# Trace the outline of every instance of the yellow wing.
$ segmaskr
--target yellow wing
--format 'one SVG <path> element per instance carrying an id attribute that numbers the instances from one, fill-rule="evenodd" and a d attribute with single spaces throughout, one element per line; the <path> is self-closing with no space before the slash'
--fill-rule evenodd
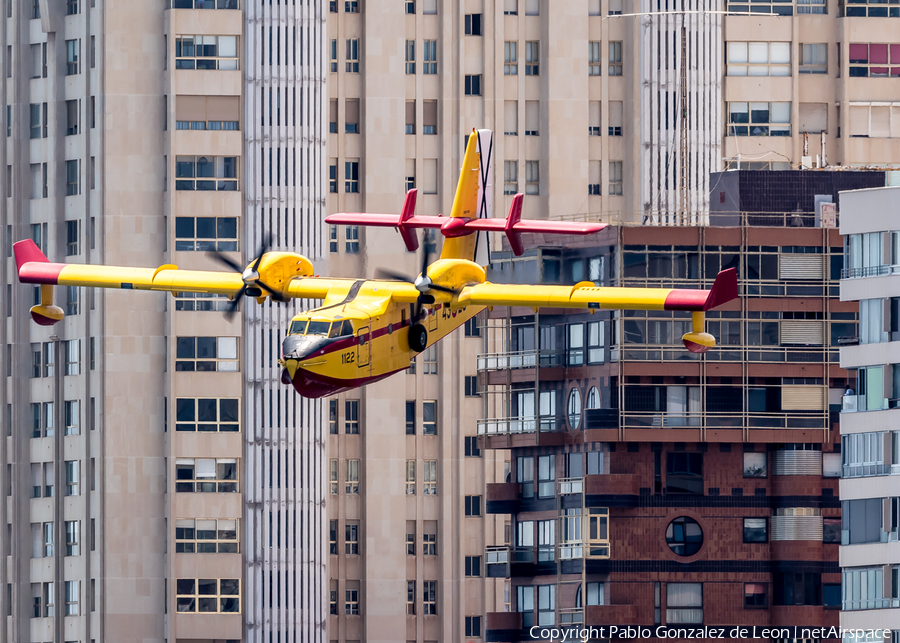
<path id="1" fill-rule="evenodd" d="M 731 269 L 719 273 L 711 290 L 655 288 L 598 287 L 590 282 L 581 282 L 573 286 L 517 285 L 508 285 L 485 283 L 462 287 L 458 294 L 456 304 L 490 306 L 499 305 L 532 307 L 644 310 L 662 310 L 705 311 L 736 298 L 738 294 L 735 269 Z"/>

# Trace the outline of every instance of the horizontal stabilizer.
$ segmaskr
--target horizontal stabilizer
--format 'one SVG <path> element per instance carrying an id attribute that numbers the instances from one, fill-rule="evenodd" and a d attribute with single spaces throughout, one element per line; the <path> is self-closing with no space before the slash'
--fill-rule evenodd
<path id="1" fill-rule="evenodd" d="M 418 247 L 418 242 L 413 229 L 424 228 L 440 229 L 443 236 L 449 238 L 463 237 L 479 231 L 505 232 L 514 252 L 518 257 L 525 251 L 521 239 L 521 234 L 526 233 L 578 235 L 593 234 L 604 229 L 606 224 L 587 222 L 570 222 L 543 220 L 522 220 L 521 215 L 523 200 L 523 194 L 516 194 L 511 204 L 509 216 L 505 219 L 448 217 L 438 216 L 413 216 L 416 199 L 416 190 L 410 190 L 407 194 L 401 214 L 341 213 L 330 215 L 325 219 L 326 223 L 334 225 L 361 225 L 377 227 L 396 227 L 401 233 L 409 251 L 415 251 Z"/>

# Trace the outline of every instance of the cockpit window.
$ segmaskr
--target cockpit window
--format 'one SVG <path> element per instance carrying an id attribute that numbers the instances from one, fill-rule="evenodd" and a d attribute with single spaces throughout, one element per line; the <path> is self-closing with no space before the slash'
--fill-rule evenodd
<path id="1" fill-rule="evenodd" d="M 295 334 L 300 335 L 305 334 L 308 322 L 307 320 L 296 320 L 292 322 L 290 329 L 289 334 L 293 335 Z"/>
<path id="2" fill-rule="evenodd" d="M 331 323 L 326 321 L 310 321 L 307 329 L 306 334 L 313 335 L 328 336 Z"/>
<path id="3" fill-rule="evenodd" d="M 328 335 L 329 338 L 335 338 L 340 336 L 340 332 L 342 325 L 342 321 L 337 321 L 332 324 L 330 331 Z"/>
<path id="4" fill-rule="evenodd" d="M 332 326 L 329 335 L 330 338 L 349 336 L 353 336 L 353 330 L 352 323 L 348 320 L 341 321 L 335 321 Z"/>
<path id="5" fill-rule="evenodd" d="M 343 326 L 341 332 L 341 336 L 353 336 L 353 328 L 352 323 L 348 320 L 343 320 Z"/>

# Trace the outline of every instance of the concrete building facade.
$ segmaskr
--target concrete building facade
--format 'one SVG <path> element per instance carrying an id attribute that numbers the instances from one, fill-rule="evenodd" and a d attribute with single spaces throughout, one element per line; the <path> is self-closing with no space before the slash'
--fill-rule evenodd
<path id="1" fill-rule="evenodd" d="M 241 3 L 235 0 L 174 0 L 156 5 L 85 0 L 6 3 L 2 40 L 5 143 L 0 149 L 5 170 L 0 214 L 4 233 L 2 345 L 5 374 L 2 397 L 4 437 L 0 450 L 6 473 L 0 498 L 8 527 L 2 530 L 3 641 L 324 641 L 325 632 L 324 428 L 321 404 L 301 400 L 279 383 L 276 352 L 292 308 L 244 300 L 230 318 L 227 299 L 58 287 L 53 299 L 68 315 L 52 329 L 33 325 L 26 312 L 41 293 L 17 283 L 11 243 L 31 237 L 52 261 L 147 266 L 174 264 L 187 269 L 222 269 L 206 253 L 214 250 L 239 263 L 253 259 L 267 238 L 275 248 L 296 248 L 314 260 L 322 257 L 324 130 L 324 12 L 318 3 Z"/>
<path id="2" fill-rule="evenodd" d="M 892 219 L 900 189 L 892 187 L 842 192 L 840 196 L 842 213 L 841 227 L 847 259 L 841 279 L 841 301 L 858 302 L 860 313 L 859 332 L 840 349 L 841 365 L 854 375 L 844 396 L 841 418 L 842 450 L 842 475 L 840 493 L 843 508 L 840 556 L 843 578 L 841 626 L 845 628 L 891 630 L 891 642 L 900 640 L 900 544 L 898 540 L 898 488 L 894 477 L 900 469 L 900 438 L 895 425 L 900 373 L 896 365 L 900 356 L 896 342 L 900 313 L 895 266 L 900 259 L 897 233 Z"/>

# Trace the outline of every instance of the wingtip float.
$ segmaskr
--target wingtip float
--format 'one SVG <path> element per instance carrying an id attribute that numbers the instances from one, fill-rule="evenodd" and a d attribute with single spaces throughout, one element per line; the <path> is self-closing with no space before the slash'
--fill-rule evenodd
<path id="1" fill-rule="evenodd" d="M 440 258 L 429 263 L 430 245 L 426 238 L 421 273 L 414 278 L 391 274 L 386 280 L 320 278 L 315 275 L 311 261 L 297 253 L 269 252 L 267 243 L 244 269 L 227 256 L 213 255 L 232 272 L 181 270 L 171 265 L 143 268 L 51 263 L 31 239 L 14 244 L 19 282 L 40 285 L 41 303 L 31 308 L 32 318 L 41 325 L 52 325 L 64 318 L 63 310 L 53 304 L 53 286 L 81 286 L 183 293 L 192 292 L 225 295 L 236 303 L 244 294 L 259 301 L 303 298 L 324 300 L 321 307 L 294 315 L 281 349 L 281 380 L 306 397 L 322 397 L 375 382 L 408 368 L 410 360 L 486 308 L 501 305 L 557 308 L 691 311 L 693 329 L 682 338 L 687 350 L 700 354 L 715 346 L 715 339 L 705 331 L 704 313 L 738 297 L 736 270 L 721 271 L 710 290 L 604 287 L 585 282 L 570 286 L 491 284 L 484 272 L 486 232 L 504 232 L 515 255 L 524 252 L 523 233 L 564 234 L 591 234 L 603 229 L 604 224 L 521 220 L 523 195 L 514 196 L 507 219 L 492 219 L 491 186 L 491 131 L 478 129 L 469 139 L 450 217 L 415 216 L 416 190 L 408 191 L 401 214 L 336 214 L 326 218 L 327 223 L 396 227 L 410 251 L 418 248 L 417 228 L 437 229 L 445 238 Z"/>

